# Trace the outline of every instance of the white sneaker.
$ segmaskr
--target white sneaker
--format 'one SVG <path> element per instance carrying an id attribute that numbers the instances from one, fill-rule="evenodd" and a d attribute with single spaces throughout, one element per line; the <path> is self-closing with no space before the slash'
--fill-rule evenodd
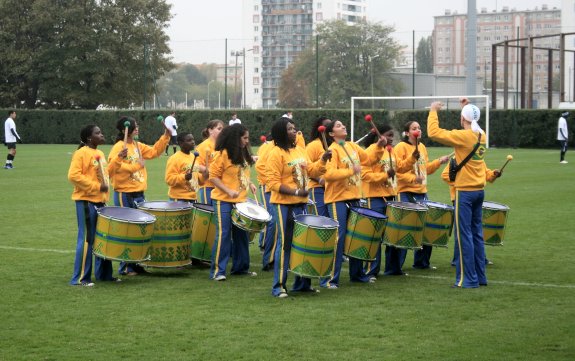
<path id="1" fill-rule="evenodd" d="M 215 277 L 214 276 L 214 281 L 224 281 L 226 280 L 226 276 L 224 275 L 219 275 Z"/>
<path id="2" fill-rule="evenodd" d="M 281 293 L 276 297 L 281 298 L 287 298 L 288 296 L 288 294 L 284 292 Z"/>
<path id="3" fill-rule="evenodd" d="M 569 162 L 565 160 L 562 161 L 560 161 L 560 164 L 566 164 Z"/>

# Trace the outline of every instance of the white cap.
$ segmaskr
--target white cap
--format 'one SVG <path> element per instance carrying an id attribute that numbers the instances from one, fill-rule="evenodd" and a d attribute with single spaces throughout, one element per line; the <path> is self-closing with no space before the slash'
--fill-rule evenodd
<path id="1" fill-rule="evenodd" d="M 462 109 L 461 114 L 463 118 L 467 121 L 471 123 L 471 129 L 475 132 L 482 132 L 483 134 L 483 131 L 479 125 L 478 122 L 480 118 L 481 113 L 479 108 L 475 105 L 471 104 L 466 104 Z"/>

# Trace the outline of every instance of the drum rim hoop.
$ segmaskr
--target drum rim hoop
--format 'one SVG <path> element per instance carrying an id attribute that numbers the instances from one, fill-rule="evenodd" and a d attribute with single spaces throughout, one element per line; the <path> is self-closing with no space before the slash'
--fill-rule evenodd
<path id="1" fill-rule="evenodd" d="M 139 209 L 135 208 L 126 207 L 112 206 L 105 206 L 97 209 L 97 215 L 107 219 L 118 221 L 122 223 L 135 224 L 154 224 L 157 220 L 156 216 Z M 148 220 L 127 220 L 104 214 L 102 214 L 102 210 L 106 209 L 110 209 L 112 208 L 126 210 L 140 212 L 144 213 L 152 219 Z"/>

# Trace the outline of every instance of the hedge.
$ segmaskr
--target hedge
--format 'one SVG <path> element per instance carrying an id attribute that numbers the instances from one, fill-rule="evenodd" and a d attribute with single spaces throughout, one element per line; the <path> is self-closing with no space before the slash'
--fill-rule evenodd
<path id="1" fill-rule="evenodd" d="M 46 144 L 78 144 L 80 129 L 88 124 L 97 124 L 105 134 L 108 143 L 113 143 L 118 133 L 114 126 L 121 115 L 128 115 L 137 118 L 140 129 L 140 138 L 144 143 L 152 144 L 164 130 L 156 119 L 158 113 L 166 116 L 169 110 L 88 111 L 84 110 L 17 110 L 16 128 L 25 143 Z M 500 147 L 541 148 L 557 148 L 557 122 L 562 110 L 492 110 L 490 114 L 490 145 Z M 355 113 L 355 139 L 369 131 L 369 124 L 362 119 L 369 112 L 376 123 L 389 122 L 397 131 L 395 139 L 398 140 L 404 124 L 410 120 L 417 120 L 422 127 L 423 141 L 428 146 L 438 145 L 426 137 L 426 128 L 427 110 L 390 112 L 382 110 L 367 111 L 363 110 Z M 176 116 L 180 131 L 191 131 L 198 143 L 202 140 L 201 133 L 209 119 L 221 119 L 227 124 L 233 110 L 178 110 Z M 279 110 L 237 110 L 238 117 L 249 130 L 252 145 L 258 145 L 260 136 L 268 133 L 272 125 L 284 112 Z M 298 128 L 302 130 L 307 140 L 314 122 L 319 116 L 326 116 L 332 119 L 340 119 L 347 127 L 350 134 L 350 110 L 301 109 L 294 111 L 294 120 Z M 444 129 L 459 129 L 459 110 L 446 110 L 439 113 L 440 123 Z M 484 114 L 480 125 L 485 128 Z M 574 144 L 572 135 L 569 144 Z M 1 110 L 6 115 L 9 110 Z"/>

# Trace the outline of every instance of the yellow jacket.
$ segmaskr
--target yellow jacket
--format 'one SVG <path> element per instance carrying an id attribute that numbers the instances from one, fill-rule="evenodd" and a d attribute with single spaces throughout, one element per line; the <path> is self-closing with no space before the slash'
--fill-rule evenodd
<path id="1" fill-rule="evenodd" d="M 273 142 L 269 142 L 265 141 L 259 148 L 257 153 L 258 159 L 256 163 L 255 162 L 255 167 L 257 175 L 257 180 L 260 185 L 266 185 L 265 169 L 267 165 L 267 161 L 270 151 L 274 146 Z"/>
<path id="2" fill-rule="evenodd" d="M 311 162 L 315 162 L 319 160 L 325 152 L 322 141 L 318 138 L 307 144 L 306 148 L 307 156 Z M 323 174 L 323 173 L 319 176 L 310 178 L 310 180 L 308 188 L 324 187 L 315 180 L 319 180 Z"/>
<path id="3" fill-rule="evenodd" d="M 74 152 L 68 173 L 68 180 L 75 186 L 71 198 L 74 200 L 83 200 L 98 203 L 105 203 L 109 197 L 109 192 L 100 192 L 100 186 L 105 181 L 109 183 L 107 178 L 106 163 L 105 157 L 103 152 L 97 149 L 93 149 L 87 146 L 83 146 Z M 101 166 L 97 161 L 98 156 Z"/>
<path id="4" fill-rule="evenodd" d="M 128 151 L 127 157 L 124 160 L 117 155 L 123 148 L 125 143 L 119 140 L 111 149 L 108 159 L 108 171 L 113 187 L 115 191 L 124 193 L 141 192 L 147 190 L 147 173 L 146 168 L 141 166 L 139 162 L 140 155 L 145 160 L 158 157 L 164 153 L 166 147 L 170 140 L 170 135 L 163 134 L 153 146 L 149 146 L 145 144 L 138 142 L 138 148 L 136 148 L 136 142 L 126 144 Z"/>
<path id="5" fill-rule="evenodd" d="M 307 196 L 298 196 L 283 194 L 280 193 L 280 187 L 282 184 L 288 187 L 298 189 L 308 189 L 309 180 L 309 176 L 316 177 L 325 171 L 325 163 L 321 160 L 314 162 L 310 161 L 304 148 L 297 146 L 286 151 L 276 146 L 269 150 L 269 155 L 266 163 L 265 174 L 268 188 L 271 192 L 270 202 L 276 204 L 290 204 L 307 203 Z"/>
<path id="6" fill-rule="evenodd" d="M 438 159 L 429 162 L 427 149 L 424 144 L 419 143 L 418 148 L 420 155 L 419 160 L 411 167 L 406 170 L 402 169 L 396 173 L 398 189 L 398 193 L 406 192 L 421 193 L 419 194 L 427 193 L 427 176 L 435 172 L 439 167 L 441 165 Z M 415 145 L 402 141 L 395 146 L 393 150 L 398 160 L 405 160 L 413 156 L 411 155 L 415 150 Z M 423 182 L 420 184 L 415 183 L 416 177 L 416 168 L 419 175 L 423 177 Z"/>
<path id="7" fill-rule="evenodd" d="M 455 158 L 458 164 L 472 151 L 478 139 L 478 134 L 469 129 L 457 130 L 446 130 L 439 127 L 439 123 L 438 116 L 436 111 L 429 111 L 427 130 L 429 137 L 438 142 L 454 148 L 455 152 Z M 469 191 L 480 190 L 484 188 L 486 180 L 486 168 L 484 158 L 486 152 L 485 139 L 485 134 L 482 134 L 480 140 L 480 146 L 471 158 L 458 173 L 454 185 L 457 190 Z"/>
<path id="8" fill-rule="evenodd" d="M 384 173 L 385 175 L 383 181 L 379 182 L 363 182 L 363 190 L 365 197 L 391 197 L 397 195 L 397 176 L 390 178 L 387 176 L 387 172 L 392 165 L 396 172 L 405 172 L 412 168 L 416 161 L 416 159 L 411 156 L 406 159 L 397 159 L 395 156 L 393 150 L 391 153 L 386 150 L 386 147 L 380 147 L 375 143 L 369 146 L 366 151 L 370 159 L 371 168 L 374 173 Z"/>
<path id="9" fill-rule="evenodd" d="M 196 163 L 203 166 L 207 167 L 209 171 L 209 163 L 214 159 L 215 144 L 209 137 L 201 143 L 196 147 L 196 150 L 199 154 L 198 159 Z M 205 179 L 203 175 L 199 175 L 199 185 L 202 187 L 215 187 L 209 180 L 210 179 Z"/>
<path id="10" fill-rule="evenodd" d="M 242 166 L 232 164 L 228 156 L 227 150 L 224 150 L 214 153 L 215 155 L 209 166 L 210 179 L 218 178 L 229 188 L 233 190 L 239 191 L 239 196 L 235 198 L 230 198 L 227 194 L 217 187 L 214 188 L 211 194 L 211 198 L 217 200 L 234 203 L 238 203 L 245 202 L 247 198 L 247 192 L 249 188 L 250 180 L 250 166 L 246 163 Z"/>
<path id="11" fill-rule="evenodd" d="M 173 199 L 188 200 L 195 200 L 198 186 L 198 174 L 199 168 L 197 161 L 194 163 L 195 156 L 191 153 L 187 154 L 179 150 L 178 152 L 169 157 L 166 165 L 165 180 L 169 187 L 168 192 L 168 196 Z M 193 163 L 194 165 L 192 177 L 189 181 L 185 179 L 185 175 L 191 168 Z"/>

